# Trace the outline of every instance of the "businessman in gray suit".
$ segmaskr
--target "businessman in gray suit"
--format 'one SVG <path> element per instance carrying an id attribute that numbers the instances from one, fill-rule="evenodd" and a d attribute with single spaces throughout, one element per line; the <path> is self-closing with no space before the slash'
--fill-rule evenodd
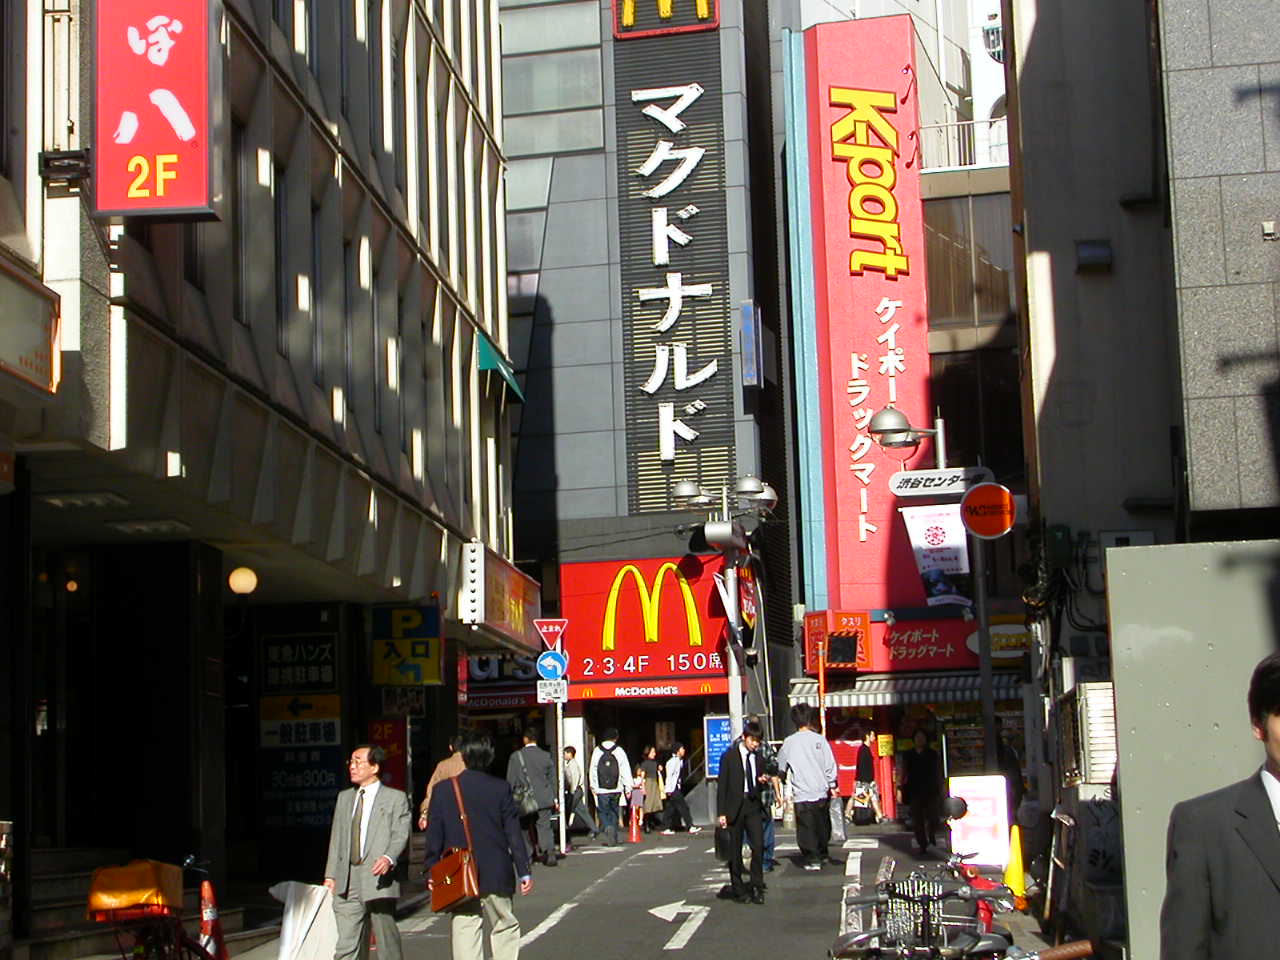
<path id="1" fill-rule="evenodd" d="M 533 844 L 528 840 L 528 827 L 534 827 L 537 837 L 537 855 L 546 866 L 554 866 L 558 863 L 551 826 L 551 812 L 558 807 L 556 777 L 550 753 L 537 746 L 538 730 L 531 726 L 524 729 L 522 747 L 509 757 L 506 781 L 513 786 L 524 784 L 530 788 L 539 805 L 538 811 L 520 822 L 526 837 L 526 848 L 532 860 L 534 856 Z"/>
<path id="2" fill-rule="evenodd" d="M 401 888 L 394 870 L 407 849 L 412 818 L 406 793 L 380 783 L 379 772 L 386 755 L 380 746 L 361 745 L 352 752 L 348 767 L 352 787 L 338 794 L 331 830 L 324 884 L 332 893 L 338 936 L 334 960 L 350 960 L 362 954 L 372 925 L 382 960 L 401 960 L 401 943 L 394 912 Z"/>
<path id="3" fill-rule="evenodd" d="M 1171 814 L 1167 843 L 1167 887 L 1160 920 L 1161 960 L 1243 960 L 1276 955 L 1277 919 L 1280 914 L 1280 652 L 1265 657 L 1253 671 L 1247 699 L 1253 735 L 1264 747 L 1264 763 L 1258 772 L 1234 785 L 1176 804 Z"/>

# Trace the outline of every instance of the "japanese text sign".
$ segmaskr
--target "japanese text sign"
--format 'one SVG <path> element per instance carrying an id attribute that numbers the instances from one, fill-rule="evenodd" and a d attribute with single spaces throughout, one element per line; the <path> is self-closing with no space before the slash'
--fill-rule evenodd
<path id="1" fill-rule="evenodd" d="M 825 451 L 828 580 L 833 607 L 871 609 L 920 604 L 923 600 L 903 528 L 895 521 L 895 499 L 886 481 L 902 460 L 881 449 L 867 429 L 875 411 L 892 404 L 916 425 L 930 421 L 924 230 L 919 167 L 915 37 L 911 18 L 905 15 L 818 25 L 806 32 L 806 90 L 812 197 L 812 243 L 817 309 L 820 402 Z"/>
<path id="2" fill-rule="evenodd" d="M 442 662 L 441 618 L 438 606 L 417 607 L 378 607 L 373 609 L 372 658 L 372 682 L 376 685 L 400 686 L 429 684 L 436 685 L 443 683 Z"/>
<path id="3" fill-rule="evenodd" d="M 94 210 L 103 215 L 212 216 L 215 192 L 212 148 L 215 138 L 215 108 L 221 97 L 221 48 L 212 26 L 221 20 L 219 0 L 94 0 L 95 91 L 94 120 Z"/>
<path id="4" fill-rule="evenodd" d="M 662 695 L 702 695 L 727 692 L 725 649 L 727 621 L 712 575 L 721 558 L 690 555 L 682 558 L 660 558 L 618 562 L 563 564 L 561 568 L 562 610 L 577 625 L 572 634 L 565 634 L 565 650 L 575 664 L 570 686 L 570 699 L 621 698 Z"/>

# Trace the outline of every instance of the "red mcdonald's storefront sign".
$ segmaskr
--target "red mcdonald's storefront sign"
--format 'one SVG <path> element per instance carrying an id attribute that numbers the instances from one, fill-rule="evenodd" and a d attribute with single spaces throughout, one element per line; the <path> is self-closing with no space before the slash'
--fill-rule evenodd
<path id="1" fill-rule="evenodd" d="M 725 649 L 727 622 L 713 577 L 721 558 L 689 555 L 681 558 L 654 558 L 638 560 L 567 564 L 561 566 L 561 610 L 572 626 L 564 635 L 565 649 L 570 658 L 570 699 L 602 699 L 719 694 L 727 692 Z"/>
<path id="2" fill-rule="evenodd" d="M 222 20 L 222 0 L 168 0 L 160 5 L 151 0 L 93 0 L 94 48 L 94 108 L 93 159 L 94 211 L 100 215 L 157 215 L 199 218 L 212 217 L 220 178 L 213 160 L 213 147 L 218 138 L 222 92 L 222 49 L 215 27 Z"/>

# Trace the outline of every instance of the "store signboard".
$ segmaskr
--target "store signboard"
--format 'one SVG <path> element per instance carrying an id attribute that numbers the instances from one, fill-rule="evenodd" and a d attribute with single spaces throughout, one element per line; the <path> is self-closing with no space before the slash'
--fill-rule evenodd
<path id="1" fill-rule="evenodd" d="M 621 699 L 649 696 L 714 694 L 727 692 L 726 636 L 728 622 L 713 578 L 722 561 L 718 556 L 678 557 L 561 565 L 561 603 L 564 614 L 575 623 L 575 630 L 565 635 L 564 648 L 574 665 L 570 686 L 570 699 Z"/>
<path id="2" fill-rule="evenodd" d="M 374 607 L 372 611 L 371 666 L 372 683 L 381 686 L 439 685 L 443 683 L 443 657 L 442 618 L 438 605 Z"/>
<path id="3" fill-rule="evenodd" d="M 485 627 L 502 638 L 511 649 L 536 654 L 544 646 L 535 622 L 541 617 L 541 589 L 536 581 L 522 573 L 509 562 L 479 542 L 470 542 L 463 545 L 462 582 L 459 593 L 459 619 L 462 623 Z"/>
<path id="4" fill-rule="evenodd" d="M 896 518 L 896 498 L 887 481 L 902 464 L 867 432 L 873 413 L 891 403 L 916 425 L 931 422 L 924 234 L 920 179 L 915 33 L 910 15 L 820 24 L 805 33 L 813 256 L 815 276 L 820 409 L 825 452 L 828 581 L 832 607 L 860 610 L 924 605 L 925 600 L 905 531 Z M 897 667 L 883 655 L 882 627 L 877 623 L 872 636 L 873 669 Z"/>
<path id="5" fill-rule="evenodd" d="M 536 660 L 533 656 L 496 655 L 476 655 L 459 658 L 458 704 L 469 709 L 496 709 L 532 706 L 536 704 Z"/>
<path id="6" fill-rule="evenodd" d="M 730 717 L 726 715 L 706 715 L 703 719 L 703 727 L 707 773 L 707 778 L 718 778 L 720 769 L 720 761 L 724 753 L 734 742 Z"/>
<path id="7" fill-rule="evenodd" d="M 262 691 L 267 694 L 290 692 L 308 693 L 337 691 L 337 681 L 335 657 L 337 638 L 332 634 L 299 634 L 295 635 L 267 635 L 262 637 L 263 661 Z"/>
<path id="8" fill-rule="evenodd" d="M 409 776 L 409 756 L 408 719 L 403 716 L 382 717 L 370 722 L 368 740 L 370 744 L 382 747 L 386 757 L 379 771 L 379 778 L 382 782 L 401 790 L 406 790 Z"/>
<path id="9" fill-rule="evenodd" d="M 951 849 L 975 853 L 969 862 L 978 865 L 1005 868 L 1008 864 L 1010 849 L 1010 822 L 1005 777 L 999 775 L 955 776 L 949 779 L 949 796 L 964 798 L 968 807 L 966 815 L 958 820 L 951 821 Z"/>
<path id="10" fill-rule="evenodd" d="M 219 138 L 223 52 L 217 28 L 223 17 L 221 0 L 169 0 L 160 6 L 151 0 L 93 0 L 90 23 L 94 24 L 94 106 L 93 167 L 94 209 L 98 215 L 114 215 L 212 218 L 219 190 L 214 148 Z"/>
<path id="11" fill-rule="evenodd" d="M 730 292 L 726 133 L 718 6 L 706 0 L 620 0 L 615 6 L 615 33 L 621 41 L 613 49 L 618 228 L 621 257 L 621 353 L 629 514 L 669 512 L 673 509 L 672 480 L 684 479 L 715 487 L 736 472 L 734 357 L 739 323 Z"/>
<path id="12" fill-rule="evenodd" d="M 0 331 L 0 373 L 13 377 L 45 394 L 55 394 L 60 380 L 60 299 L 55 293 L 0 257 Z"/>

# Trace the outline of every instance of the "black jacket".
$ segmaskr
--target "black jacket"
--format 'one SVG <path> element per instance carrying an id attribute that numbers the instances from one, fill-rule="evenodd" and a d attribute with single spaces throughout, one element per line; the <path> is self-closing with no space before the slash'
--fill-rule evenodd
<path id="1" fill-rule="evenodd" d="M 1176 804 L 1170 816 L 1166 856 L 1166 891 L 1160 918 L 1161 960 L 1209 960 L 1227 958 L 1234 960 L 1277 955 L 1277 919 L 1280 915 L 1280 830 L 1259 773 L 1237 784 Z"/>
<path id="2" fill-rule="evenodd" d="M 505 781 L 480 771 L 466 770 L 457 778 L 469 820 L 481 894 L 495 893 L 509 896 L 514 893 L 517 877 L 529 875 L 530 865 L 510 787 Z M 442 780 L 433 792 L 430 805 L 426 842 L 425 868 L 428 872 L 448 848 L 466 847 L 466 838 L 451 780 Z"/>
<path id="3" fill-rule="evenodd" d="M 745 771 L 739 748 L 739 744 L 736 742 L 723 753 L 720 762 L 719 775 L 717 779 L 717 816 L 726 816 L 727 822 L 731 824 L 738 819 L 742 811 L 745 786 Z M 756 774 L 760 775 L 765 773 L 765 764 L 757 752 L 755 760 Z"/>
<path id="4" fill-rule="evenodd" d="M 529 744 L 512 753 L 508 761 L 506 781 L 512 785 L 527 782 L 531 788 L 540 808 L 550 808 L 554 806 L 556 795 L 556 777 L 550 753 L 533 744 Z"/>

